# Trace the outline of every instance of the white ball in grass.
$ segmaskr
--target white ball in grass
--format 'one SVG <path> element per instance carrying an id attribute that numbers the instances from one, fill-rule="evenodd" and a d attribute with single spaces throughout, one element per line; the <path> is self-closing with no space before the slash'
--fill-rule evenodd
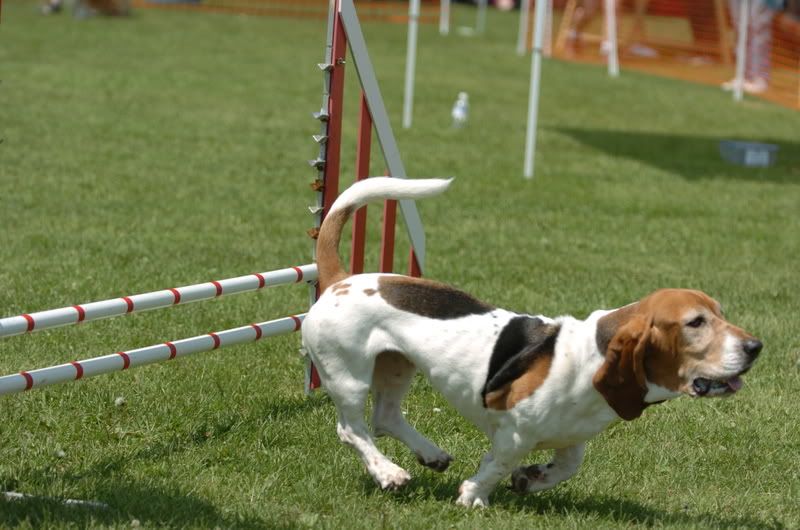
<path id="1" fill-rule="evenodd" d="M 127 403 L 125 398 L 121 396 L 118 396 L 114 401 L 114 405 L 117 407 L 122 407 L 126 405 Z"/>

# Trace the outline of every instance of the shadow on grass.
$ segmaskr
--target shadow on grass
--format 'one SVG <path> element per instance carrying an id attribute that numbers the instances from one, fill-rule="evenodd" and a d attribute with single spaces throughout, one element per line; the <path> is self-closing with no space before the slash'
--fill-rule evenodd
<path id="1" fill-rule="evenodd" d="M 196 426 L 193 430 L 183 433 L 154 445 L 150 445 L 142 447 L 124 461 L 116 458 L 101 462 L 93 466 L 93 470 L 104 473 L 117 470 L 128 465 L 133 461 L 138 460 L 149 462 L 165 459 L 187 450 L 230 435 L 235 435 L 236 428 L 266 419 L 284 422 L 306 414 L 329 403 L 325 395 L 311 398 L 300 397 L 295 399 L 275 399 L 267 401 L 261 406 L 257 405 L 249 409 L 250 414 L 229 414 L 214 418 L 207 422 Z"/>
<path id="2" fill-rule="evenodd" d="M 159 477 L 145 484 L 118 477 L 125 474 L 125 469 L 143 462 L 150 464 L 170 458 L 234 432 L 234 426 L 261 420 L 266 417 L 279 418 L 283 421 L 308 413 L 327 404 L 327 400 L 323 395 L 311 399 L 304 398 L 270 400 L 250 408 L 248 414 L 234 414 L 154 444 L 144 445 L 130 455 L 108 457 L 76 472 L 59 473 L 59 480 L 66 484 L 83 482 L 89 480 L 97 483 L 86 500 L 95 501 L 108 505 L 107 509 L 78 505 L 67 505 L 54 498 L 34 496 L 20 500 L 5 500 L 0 495 L 0 528 L 24 525 L 39 528 L 68 524 L 79 528 L 100 525 L 129 527 L 134 519 L 144 526 L 163 526 L 215 528 L 277 528 L 275 521 L 222 513 L 217 506 L 177 487 L 173 489 L 158 486 Z M 4 489 L 12 489 L 20 482 L 28 484 L 46 484 L 54 479 L 52 469 L 48 466 L 20 471 L 17 478 L 0 477 Z"/>
<path id="3" fill-rule="evenodd" d="M 740 180 L 767 181 L 800 184 L 800 143 L 764 138 L 713 137 L 595 129 L 561 128 L 552 128 L 556 132 L 568 136 L 589 147 L 600 150 L 612 156 L 627 158 L 679 175 L 688 180 L 723 177 Z M 726 162 L 720 157 L 718 144 L 721 139 L 750 141 L 776 144 L 779 148 L 776 165 L 765 168 L 737 166 Z"/>
<path id="4" fill-rule="evenodd" d="M 127 482 L 123 484 L 107 484 L 93 493 L 109 505 L 107 509 L 78 506 L 68 506 L 53 499 L 33 498 L 17 501 L 0 501 L 0 527 L 7 528 L 22 525 L 38 528 L 68 525 L 79 528 L 102 525 L 120 527 L 131 527 L 137 520 L 142 527 L 165 526 L 215 528 L 275 528 L 274 520 L 269 522 L 245 517 L 224 515 L 212 504 L 188 493 L 159 489 L 149 485 L 138 484 Z"/>
<path id="5" fill-rule="evenodd" d="M 593 517 L 621 526 L 641 525 L 650 526 L 679 525 L 702 528 L 747 528 L 761 530 L 782 530 L 787 528 L 777 520 L 765 521 L 750 517 L 728 517 L 714 513 L 686 511 L 666 511 L 630 500 L 608 495 L 598 495 L 584 496 L 556 489 L 545 492 L 521 495 L 511 491 L 506 480 L 490 496 L 491 510 L 512 511 L 551 516 L 562 516 L 569 513 Z M 417 470 L 408 488 L 394 492 L 381 492 L 369 478 L 365 477 L 363 485 L 364 491 L 387 496 L 387 500 L 400 504 L 410 504 L 431 498 L 454 505 L 462 479 L 444 476 Z"/>
<path id="6" fill-rule="evenodd" d="M 504 506 L 512 506 L 532 511 L 539 514 L 562 514 L 566 512 L 575 512 L 593 516 L 621 525 L 644 525 L 648 526 L 677 525 L 706 528 L 746 528 L 764 530 L 781 530 L 786 527 L 778 521 L 764 521 L 750 517 L 728 517 L 714 513 L 692 512 L 690 508 L 685 511 L 665 511 L 630 500 L 607 495 L 581 496 L 556 490 L 543 495 L 539 494 L 520 495 L 507 491 L 497 500 Z"/>

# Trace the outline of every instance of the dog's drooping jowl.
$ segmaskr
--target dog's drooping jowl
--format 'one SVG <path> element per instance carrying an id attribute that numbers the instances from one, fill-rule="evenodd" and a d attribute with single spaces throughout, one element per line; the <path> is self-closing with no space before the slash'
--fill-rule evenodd
<path id="1" fill-rule="evenodd" d="M 384 489 L 400 488 L 410 480 L 410 474 L 387 458 L 375 445 L 374 436 L 389 435 L 406 444 L 422 465 L 444 472 L 452 457 L 413 428 L 401 414 L 401 402 L 418 370 L 455 408 L 489 437 L 492 449 L 483 457 L 476 474 L 461 484 L 457 503 L 466 506 L 487 506 L 489 493 L 510 474 L 513 488 L 521 493 L 547 489 L 575 474 L 583 459 L 585 443 L 617 419 L 634 420 L 647 406 L 682 395 L 701 397 L 731 395 L 742 387 L 741 375 L 749 370 L 762 348 L 762 342 L 725 320 L 718 302 L 699 290 L 661 289 L 619 309 L 593 311 L 585 320 L 516 313 L 490 305 L 452 287 L 435 281 L 392 274 L 348 275 L 343 269 L 337 251 L 344 224 L 357 208 L 369 202 L 387 199 L 418 199 L 443 192 L 451 181 L 438 179 L 408 180 L 380 177 L 361 181 L 341 194 L 326 217 L 318 236 L 317 251 L 321 295 L 302 325 L 303 346 L 319 370 L 320 377 L 338 411 L 337 435 L 359 454 L 372 478 Z M 546 465 L 520 466 L 521 461 L 535 449 L 555 449 L 553 460 Z M 369 392 L 373 393 L 372 432 L 363 418 Z"/>

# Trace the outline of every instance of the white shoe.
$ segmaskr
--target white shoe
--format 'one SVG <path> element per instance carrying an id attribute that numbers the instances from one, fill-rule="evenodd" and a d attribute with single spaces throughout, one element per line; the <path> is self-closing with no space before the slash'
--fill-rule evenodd
<path id="1" fill-rule="evenodd" d="M 640 43 L 633 43 L 627 50 L 632 54 L 640 57 L 649 58 L 655 58 L 659 56 L 658 52 L 654 48 L 644 45 Z"/>
<path id="2" fill-rule="evenodd" d="M 760 94 L 764 92 L 768 89 L 768 84 L 766 80 L 762 78 L 756 78 L 752 80 L 745 79 L 742 87 L 745 92 L 752 94 Z M 731 80 L 724 82 L 721 86 L 724 91 L 733 91 L 737 85 L 736 79 L 731 79 Z"/>
<path id="3" fill-rule="evenodd" d="M 721 84 L 721 88 L 725 91 L 732 91 L 736 88 L 737 84 L 737 81 L 734 77 L 734 79 L 729 80 Z"/>
<path id="4" fill-rule="evenodd" d="M 760 94 L 764 92 L 768 89 L 768 84 L 766 80 L 762 78 L 756 78 L 752 80 L 745 80 L 743 84 L 744 91 L 751 94 Z"/>

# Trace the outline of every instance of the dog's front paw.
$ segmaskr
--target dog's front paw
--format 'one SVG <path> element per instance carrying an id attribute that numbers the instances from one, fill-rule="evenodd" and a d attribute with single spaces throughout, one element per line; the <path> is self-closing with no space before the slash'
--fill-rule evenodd
<path id="1" fill-rule="evenodd" d="M 453 457 L 442 450 L 441 453 L 435 457 L 428 459 L 417 453 L 417 461 L 422 465 L 438 472 L 444 472 L 449 466 L 453 459 Z"/>
<path id="2" fill-rule="evenodd" d="M 533 465 L 525 467 L 520 467 L 514 470 L 511 477 L 511 489 L 518 493 L 524 493 L 548 487 L 548 480 L 547 471 L 548 467 L 544 465 Z"/>
<path id="3" fill-rule="evenodd" d="M 397 490 L 403 487 L 410 481 L 411 477 L 409 473 L 401 467 L 391 464 L 391 466 L 385 466 L 381 469 L 377 471 L 373 477 L 376 483 L 380 486 L 382 490 Z"/>
<path id="4" fill-rule="evenodd" d="M 488 499 L 488 495 L 481 495 L 475 485 L 469 481 L 465 481 L 459 488 L 459 496 L 456 501 L 456 504 L 469 508 L 481 508 L 488 507 L 489 504 Z"/>

